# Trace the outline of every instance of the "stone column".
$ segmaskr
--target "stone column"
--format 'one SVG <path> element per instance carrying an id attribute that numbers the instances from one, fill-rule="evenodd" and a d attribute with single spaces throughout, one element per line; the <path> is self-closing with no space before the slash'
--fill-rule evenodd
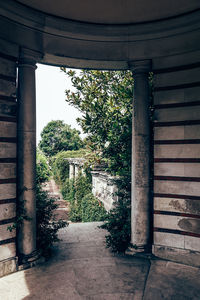
<path id="1" fill-rule="evenodd" d="M 134 252 L 144 252 L 149 250 L 150 242 L 150 165 L 150 133 L 149 110 L 149 83 L 148 79 L 150 68 L 150 60 L 138 61 L 134 62 L 130 65 L 134 78 L 134 93 L 133 106 L 132 129 L 132 188 L 131 211 L 131 242 L 136 248 Z"/>
<path id="2" fill-rule="evenodd" d="M 35 79 L 36 61 L 28 50 L 22 50 L 18 67 L 18 126 L 17 130 L 18 140 L 18 152 L 17 156 L 18 160 L 18 211 L 20 215 L 25 214 L 26 218 L 23 221 L 18 233 L 18 253 L 22 263 L 34 260 L 36 256 L 36 184 L 35 180 L 36 176 L 36 106 L 35 83 Z"/>
<path id="3" fill-rule="evenodd" d="M 84 170 L 83 166 L 81 166 L 81 175 L 85 177 L 86 177 L 86 174 Z"/>
<path id="4" fill-rule="evenodd" d="M 70 163 L 69 164 L 69 179 L 74 179 L 75 175 L 75 173 L 74 164 Z"/>
<path id="5" fill-rule="evenodd" d="M 75 164 L 75 178 L 77 178 L 79 174 L 79 166 Z"/>

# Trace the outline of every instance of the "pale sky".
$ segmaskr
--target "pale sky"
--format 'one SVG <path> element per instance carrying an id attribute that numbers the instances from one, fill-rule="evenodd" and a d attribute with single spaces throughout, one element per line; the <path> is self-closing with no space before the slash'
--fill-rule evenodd
<path id="1" fill-rule="evenodd" d="M 65 100 L 65 89 L 72 89 L 70 79 L 57 67 L 49 66 L 38 64 L 36 72 L 36 90 L 37 112 L 37 144 L 40 139 L 40 134 L 42 130 L 47 123 L 52 120 L 62 120 L 73 128 L 75 128 L 81 131 L 81 130 L 76 121 L 76 118 L 81 116 L 80 115 L 79 111 L 73 107 L 68 105 L 68 104 Z"/>

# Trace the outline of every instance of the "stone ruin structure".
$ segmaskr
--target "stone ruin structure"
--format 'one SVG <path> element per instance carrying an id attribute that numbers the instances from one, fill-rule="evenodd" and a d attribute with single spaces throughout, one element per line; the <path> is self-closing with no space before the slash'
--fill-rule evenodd
<path id="1" fill-rule="evenodd" d="M 69 179 L 74 179 L 78 177 L 79 172 L 81 172 L 84 176 L 83 167 L 85 160 L 82 158 L 67 158 L 69 159 L 65 159 L 69 162 Z"/>
<path id="2" fill-rule="evenodd" d="M 200 14 L 200 0 L 162 1 L 158 0 L 122 1 L 115 0 L 107 1 L 83 1 L 78 0 L 72 1 L 7 0 L 0 3 L 0 265 L 1 275 L 16 271 L 18 267 L 18 258 L 22 262 L 30 262 L 37 258 L 36 244 L 35 193 L 35 161 L 36 145 L 35 128 L 36 120 L 35 71 L 37 63 L 69 67 L 114 70 L 132 70 L 134 78 L 133 116 L 132 123 L 132 191 L 131 242 L 142 252 L 149 251 L 162 258 L 198 266 L 200 265 L 200 167 Z M 23 225 L 17 233 L 8 231 L 7 227 L 15 222 L 17 208 L 22 201 L 31 220 L 24 220 Z M 153 95 L 149 95 L 148 72 L 153 72 L 154 89 Z M 153 119 L 149 119 L 149 108 L 150 100 L 154 111 Z"/>
<path id="3" fill-rule="evenodd" d="M 113 206 L 114 201 L 117 201 L 117 187 L 114 181 L 117 178 L 115 178 L 106 172 L 105 172 L 103 168 L 99 166 L 97 166 L 91 171 L 92 179 L 92 191 L 93 195 L 99 199 L 103 204 L 106 210 L 109 211 Z M 84 176 L 84 174 L 83 167 L 85 159 L 81 158 L 68 158 L 69 166 L 69 179 L 76 179 L 80 171 Z"/>
<path id="4" fill-rule="evenodd" d="M 92 173 L 92 192 L 96 198 L 98 198 L 103 204 L 106 210 L 109 211 L 113 206 L 114 202 L 118 200 L 117 193 L 118 189 L 114 181 L 116 179 L 115 178 L 106 172 L 102 170 L 98 170 L 90 172 Z"/>

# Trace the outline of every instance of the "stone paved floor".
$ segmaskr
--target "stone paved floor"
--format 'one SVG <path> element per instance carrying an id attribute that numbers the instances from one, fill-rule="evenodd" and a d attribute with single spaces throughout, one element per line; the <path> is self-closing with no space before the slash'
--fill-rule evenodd
<path id="1" fill-rule="evenodd" d="M 150 260 L 128 256 L 116 256 L 111 254 L 109 250 L 105 248 L 104 241 L 104 231 L 97 228 L 98 223 L 85 223 L 83 224 L 70 224 L 68 228 L 60 230 L 60 236 L 63 240 L 55 247 L 53 257 L 47 262 L 39 266 L 9 275 L 0 279 L 0 300 L 19 300 L 24 299 L 47 300 L 60 300 L 64 299 L 71 300 L 131 300 L 129 299 L 138 300 L 142 299 L 147 300 L 157 300 L 161 299 L 174 300 L 179 300 L 200 299 L 200 269 L 170 262 L 158 260 L 148 261 Z"/>

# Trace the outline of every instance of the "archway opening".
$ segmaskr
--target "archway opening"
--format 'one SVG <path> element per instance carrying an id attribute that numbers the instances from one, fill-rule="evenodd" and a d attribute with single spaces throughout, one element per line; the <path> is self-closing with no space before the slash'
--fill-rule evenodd
<path id="1" fill-rule="evenodd" d="M 46 125 L 42 131 L 38 154 L 40 167 L 42 164 L 41 151 L 46 155 L 47 163 L 51 169 L 53 178 L 46 188 L 51 191 L 56 182 L 59 187 L 62 200 L 67 201 L 69 210 L 68 218 L 73 222 L 100 221 L 108 217 L 106 211 L 114 210 L 116 221 L 112 218 L 112 228 L 115 228 L 113 243 L 109 244 L 109 238 L 107 244 L 115 251 L 124 252 L 130 243 L 131 231 L 130 217 L 131 197 L 131 151 L 132 129 L 132 105 L 133 79 L 131 71 L 76 71 L 62 68 L 62 72 L 54 67 L 39 66 L 37 77 L 37 114 L 38 129 L 41 130 L 41 123 Z M 72 144 L 73 136 L 68 140 L 69 132 L 66 131 L 66 126 L 73 125 L 79 115 L 79 123 L 85 133 L 85 138 L 79 146 L 79 150 L 70 148 Z M 59 76 L 58 92 L 55 92 L 56 86 L 55 72 Z M 79 113 L 67 106 L 67 102 L 78 109 Z M 61 123 L 58 117 L 65 119 L 68 124 Z M 73 111 L 76 115 L 73 120 L 70 119 Z M 59 90 L 62 90 L 62 96 L 58 99 Z M 123 235 L 124 239 L 117 237 L 118 230 L 118 236 Z M 49 108 L 44 113 L 44 106 Z M 58 109 L 60 100 L 62 107 Z M 43 90 L 38 94 L 38 89 Z M 39 76 L 41 70 L 42 77 Z M 121 221 L 119 216 L 123 216 Z M 111 231 L 109 226 L 105 226 Z M 59 114 L 62 109 L 61 117 Z M 67 87 L 67 79 L 69 83 Z"/>

